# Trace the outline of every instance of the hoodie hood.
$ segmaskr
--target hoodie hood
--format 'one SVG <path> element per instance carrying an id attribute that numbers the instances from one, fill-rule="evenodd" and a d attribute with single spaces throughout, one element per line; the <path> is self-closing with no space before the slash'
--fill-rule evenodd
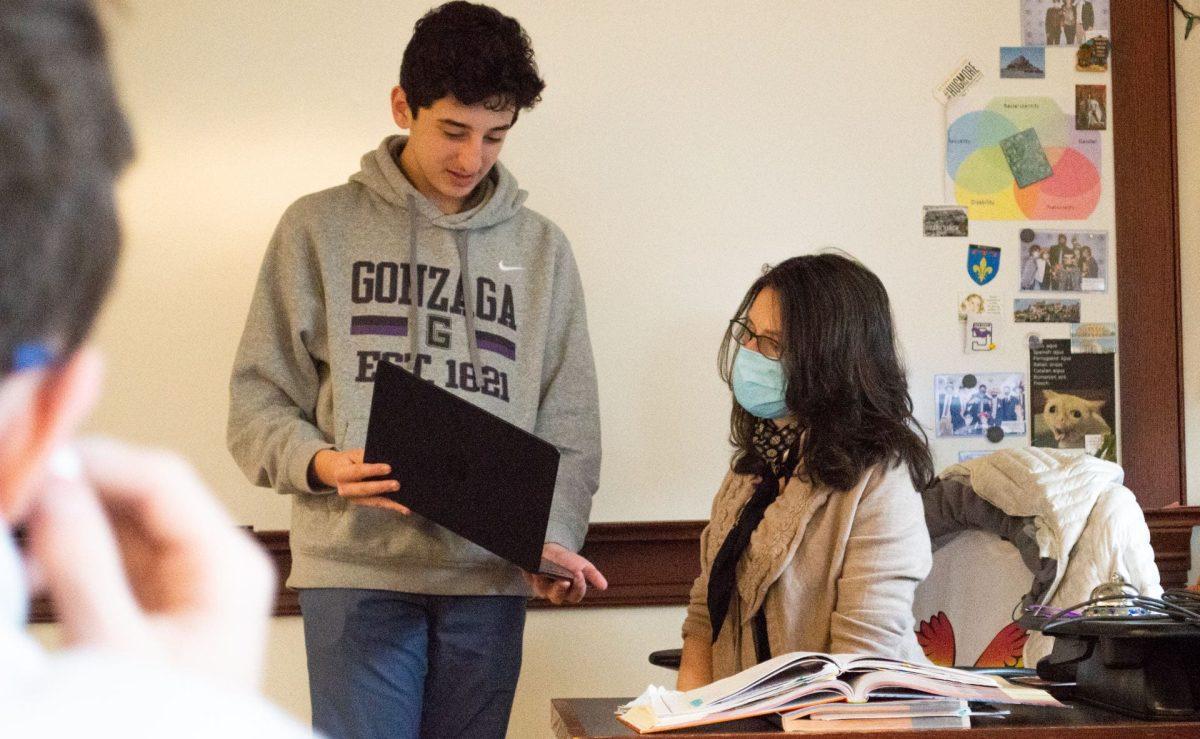
<path id="1" fill-rule="evenodd" d="M 375 150 L 367 153 L 361 158 L 361 171 L 351 176 L 350 181 L 360 183 L 390 204 L 408 211 L 418 213 L 435 227 L 452 231 L 459 259 L 461 288 L 465 296 L 465 319 L 467 326 L 467 341 L 473 366 L 480 366 L 475 330 L 474 296 L 469 257 L 469 231 L 490 227 L 508 220 L 519 212 L 527 196 L 527 192 L 520 190 L 511 174 L 498 160 L 480 183 L 481 192 L 475 193 L 476 205 L 456 214 L 444 214 L 432 202 L 415 188 L 398 166 L 399 157 L 408 140 L 408 136 L 394 135 L 385 138 Z M 409 264 L 418 264 L 419 218 L 409 218 Z M 416 325 L 419 311 L 415 302 L 410 304 L 408 314 L 409 325 Z M 416 357 L 418 345 L 417 332 L 409 333 L 411 355 Z"/>
<path id="2" fill-rule="evenodd" d="M 487 228 L 508 220 L 519 212 L 528 194 L 519 188 L 515 178 L 498 160 L 480 184 L 484 191 L 475 206 L 456 214 L 444 214 L 412 185 L 397 164 L 400 154 L 408 140 L 407 136 L 393 135 L 385 138 L 376 149 L 363 155 L 360 171 L 350 177 L 350 181 L 360 183 L 392 205 L 407 210 L 412 206 L 435 226 L 450 230 L 470 230 Z"/>

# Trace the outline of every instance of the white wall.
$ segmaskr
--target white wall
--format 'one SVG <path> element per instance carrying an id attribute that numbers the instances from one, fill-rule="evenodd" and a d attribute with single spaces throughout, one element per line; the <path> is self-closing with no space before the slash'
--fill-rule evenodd
<path id="1" fill-rule="evenodd" d="M 922 17 L 898 0 L 878 36 L 825 3 L 776 1 L 739 14 L 718 2 L 576 5 L 511 2 L 500 4 L 526 22 L 549 86 L 541 107 L 522 118 L 503 155 L 531 196 L 529 204 L 553 217 L 573 239 L 588 297 L 605 429 L 605 462 L 595 521 L 705 517 L 710 493 L 725 464 L 728 397 L 714 370 L 717 342 L 738 299 L 763 263 L 828 246 L 845 247 L 881 274 L 892 295 L 920 419 L 932 421 L 932 374 L 947 371 L 1026 371 L 1025 329 L 1009 325 L 991 356 L 962 354 L 955 294 L 972 286 L 965 273 L 966 239 L 922 239 L 920 206 L 943 201 L 943 116 L 930 91 L 968 53 L 990 76 L 979 89 L 993 94 L 1056 94 L 1070 105 L 1073 81 L 1105 82 L 1073 72 L 1071 49 L 1050 49 L 1048 80 L 997 80 L 997 45 L 1019 40 L 1017 5 L 999 14 L 986 0 L 941 3 Z M 345 181 L 362 154 L 392 130 L 386 99 L 412 20 L 427 3 L 361 2 L 355 14 L 334 3 L 158 2 L 139 3 L 113 23 L 114 62 L 138 138 L 139 159 L 122 186 L 128 246 L 119 283 L 97 334 L 111 361 L 113 380 L 95 421 L 96 428 L 186 450 L 241 520 L 267 529 L 287 526 L 287 502 L 248 485 L 223 447 L 227 378 L 262 251 L 280 212 L 298 195 Z M 970 241 L 1003 246 L 1007 257 L 990 290 L 1016 297 L 1018 222 L 974 222 Z M 1115 319 L 1115 291 L 1083 297 L 1087 320 Z M 939 467 L 985 442 L 954 439 L 934 443 Z M 1051 225 L 1110 227 L 1111 187 L 1091 220 Z M 954 39 L 949 43 L 925 43 L 931 34 Z M 657 421 L 672 419 L 670 435 Z"/>
<path id="2" fill-rule="evenodd" d="M 1179 167 L 1178 171 L 1181 239 L 1181 274 L 1182 280 L 1184 379 L 1188 505 L 1200 505 L 1200 291 L 1195 287 L 1200 278 L 1200 27 L 1194 30 L 1190 39 L 1184 40 L 1183 35 L 1185 24 L 1181 14 L 1176 14 L 1175 58 L 1178 155 Z M 1192 12 L 1200 12 L 1200 7 L 1191 7 Z"/>
<path id="3" fill-rule="evenodd" d="M 1194 30 L 1191 38 L 1185 41 L 1183 37 L 1185 23 L 1181 14 L 1176 14 L 1175 59 L 1180 219 L 1183 340 L 1183 374 L 1187 499 L 1188 505 L 1200 505 L 1200 324 L 1200 291 L 1194 287 L 1200 278 L 1200 92 L 1200 29 Z M 1200 529 L 1193 532 L 1192 561 L 1193 567 L 1188 580 L 1195 583 L 1200 574 Z M 1200 8 L 1192 7 L 1193 12 L 1200 12 Z"/>
<path id="4" fill-rule="evenodd" d="M 919 4 L 879 0 L 868 19 L 818 0 L 758 2 L 751 11 L 712 0 L 701 2 L 569 4 L 515 0 L 495 3 L 526 24 L 549 86 L 542 106 L 522 117 L 503 156 L 531 196 L 530 205 L 552 217 L 572 237 L 587 292 L 605 428 L 605 466 L 592 520 L 703 519 L 726 459 L 727 394 L 714 372 L 717 342 L 740 295 L 763 263 L 830 245 L 849 249 L 882 275 L 893 297 L 920 418 L 931 422 L 934 371 L 1027 371 L 1022 331 L 1010 326 L 999 354 L 972 362 L 960 350 L 954 294 L 969 286 L 964 273 L 965 240 L 924 240 L 920 233 L 920 206 L 942 201 L 942 117 L 929 92 L 967 54 L 989 72 L 988 87 L 998 93 L 1071 92 L 1070 50 L 1049 50 L 1050 78 L 1045 83 L 995 80 L 996 46 L 1019 44 L 1018 3 L 950 0 Z M 108 392 L 92 423 L 95 430 L 183 450 L 240 520 L 268 530 L 288 527 L 287 500 L 248 485 L 223 448 L 227 378 L 263 249 L 280 213 L 298 195 L 345 181 L 363 152 L 392 130 L 386 99 L 413 22 L 431 3 L 384 0 L 247 3 L 230 0 L 145 0 L 110 13 L 114 61 L 121 93 L 136 130 L 139 157 L 121 187 L 127 247 L 118 283 L 96 334 L 111 363 Z M 537 735 L 547 725 L 549 697 L 632 693 L 667 676 L 645 664 L 644 653 L 677 643 L 680 608 L 532 612 L 526 634 L 526 661 L 514 714 L 514 736 Z M 268 692 L 297 715 L 308 716 L 301 634 L 296 619 L 279 619 L 270 646 Z M 1016 295 L 1015 223 L 977 223 L 971 241 L 1004 246 L 1006 261 L 994 286 L 1009 299 Z M 1088 298 L 1089 320 L 1115 320 L 1115 291 Z M 939 467 L 961 450 L 987 445 L 956 441 L 935 444 Z M 1111 228 L 1111 186 L 1089 228 Z M 1186 83 L 1181 69 L 1181 141 L 1186 137 Z M 1111 184 L 1111 146 L 1105 147 L 1106 183 Z"/>

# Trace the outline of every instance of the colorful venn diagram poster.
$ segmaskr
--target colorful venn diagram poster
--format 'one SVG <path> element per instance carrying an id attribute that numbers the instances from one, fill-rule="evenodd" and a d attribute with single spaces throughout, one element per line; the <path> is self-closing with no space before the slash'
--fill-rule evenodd
<path id="1" fill-rule="evenodd" d="M 970 220 L 1081 220 L 1089 217 L 1097 207 L 1101 194 L 1101 131 L 1076 131 L 1072 106 L 1062 106 L 1051 97 L 995 97 L 982 108 L 967 103 L 958 105 L 949 119 L 947 134 L 947 178 L 958 203 L 967 207 Z M 1021 187 L 1013 170 L 1012 141 L 1033 142 L 1041 146 L 1051 171 L 1049 176 Z M 1009 157 L 1005 155 L 1005 146 L 1009 146 Z"/>

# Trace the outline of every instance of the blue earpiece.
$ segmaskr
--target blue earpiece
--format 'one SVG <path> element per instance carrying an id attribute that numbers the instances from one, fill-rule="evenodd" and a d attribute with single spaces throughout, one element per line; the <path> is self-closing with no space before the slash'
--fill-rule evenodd
<path id="1" fill-rule="evenodd" d="M 38 342 L 26 342 L 18 345 L 14 350 L 12 357 L 12 372 L 41 369 L 53 363 L 55 359 L 55 353 L 45 344 Z"/>

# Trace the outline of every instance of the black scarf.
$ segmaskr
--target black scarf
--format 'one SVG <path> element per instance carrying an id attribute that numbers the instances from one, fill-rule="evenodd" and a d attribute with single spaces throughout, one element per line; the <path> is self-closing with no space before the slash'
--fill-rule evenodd
<path id="1" fill-rule="evenodd" d="M 751 440 L 756 454 L 769 470 L 771 474 L 763 474 L 750 499 L 739 514 L 738 518 L 715 556 L 709 575 L 707 602 L 712 632 L 712 642 L 716 642 L 727 614 L 730 600 L 736 584 L 736 567 L 751 538 L 752 533 L 761 521 L 766 510 L 779 494 L 781 480 L 791 476 L 795 466 L 797 431 L 796 423 L 780 428 L 772 420 L 760 419 L 753 432 Z M 765 645 L 757 645 L 760 655 Z"/>
<path id="2" fill-rule="evenodd" d="M 751 442 L 757 457 L 766 464 L 777 478 L 781 476 L 782 469 L 789 452 L 794 452 L 798 435 L 797 426 L 794 422 L 786 426 L 780 427 L 773 420 L 765 419 L 759 419 L 751 436 Z"/>

